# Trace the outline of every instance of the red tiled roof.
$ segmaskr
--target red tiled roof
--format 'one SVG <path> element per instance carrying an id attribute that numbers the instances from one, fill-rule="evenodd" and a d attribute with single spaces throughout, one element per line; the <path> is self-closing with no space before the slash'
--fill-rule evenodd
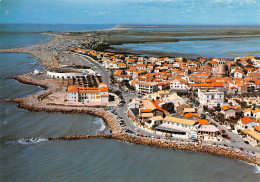
<path id="1" fill-rule="evenodd" d="M 167 111 L 162 109 L 156 102 L 152 101 L 151 102 L 156 108 L 157 109 L 163 111 L 165 113 L 170 113 Z"/>
<path id="2" fill-rule="evenodd" d="M 184 117 L 189 118 L 195 116 L 195 117 L 199 117 L 198 113 L 188 113 L 184 115 Z"/>
<path id="3" fill-rule="evenodd" d="M 140 109 L 141 113 L 146 113 L 152 111 L 152 109 Z"/>
<path id="4" fill-rule="evenodd" d="M 205 119 L 200 119 L 202 120 L 197 120 L 198 123 L 202 125 L 202 124 L 207 125 L 210 123 Z"/>
<path id="5" fill-rule="evenodd" d="M 255 120 L 247 117 L 244 117 L 240 119 L 242 124 L 244 124 L 244 125 L 250 122 L 257 122 Z"/>
<path id="6" fill-rule="evenodd" d="M 68 92 L 77 92 L 78 90 L 78 86 L 69 86 L 68 88 Z"/>

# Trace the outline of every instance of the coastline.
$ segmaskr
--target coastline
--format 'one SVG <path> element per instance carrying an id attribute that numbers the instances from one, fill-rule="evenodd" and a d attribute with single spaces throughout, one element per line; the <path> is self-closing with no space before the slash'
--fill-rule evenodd
<path id="1" fill-rule="evenodd" d="M 116 121 L 112 114 L 104 110 L 88 107 L 81 107 L 83 108 L 67 106 L 47 105 L 41 102 L 40 102 L 42 98 L 51 93 L 61 88 L 57 84 L 45 82 L 41 82 L 41 80 L 36 80 L 32 78 L 25 74 L 26 75 L 20 75 L 14 78 L 20 82 L 28 84 L 35 85 L 45 88 L 46 90 L 25 98 L 21 98 L 6 100 L 8 102 L 13 102 L 17 103 L 19 108 L 25 109 L 29 111 L 36 112 L 55 112 L 68 113 L 87 114 L 99 117 L 103 119 L 106 123 L 108 127 L 112 130 L 113 134 L 85 135 L 74 137 L 76 136 L 69 136 L 54 138 L 48 138 L 48 140 L 61 140 L 59 139 L 68 140 L 82 139 L 93 138 L 100 138 L 115 139 L 137 144 L 148 145 L 156 147 L 164 148 L 168 148 L 180 150 L 188 150 L 208 153 L 240 160 L 255 164 L 260 166 L 260 159 L 256 157 L 254 158 L 247 156 L 242 152 L 238 153 L 232 148 L 222 148 L 211 146 L 204 146 L 196 144 L 188 144 L 180 142 L 173 142 L 155 139 L 143 138 L 132 136 L 122 133 L 122 129 L 118 126 Z M 54 56 L 50 55 L 50 52 L 39 51 L 31 49 L 36 48 L 50 47 L 56 43 L 54 42 L 59 40 L 59 38 L 65 38 L 61 35 L 52 34 L 53 38 L 47 42 L 24 47 L 2 50 L 0 52 L 22 52 L 31 54 L 31 55 L 40 59 L 42 64 L 48 68 L 57 67 L 59 63 L 55 56 L 57 56 L 58 52 L 54 52 Z"/>

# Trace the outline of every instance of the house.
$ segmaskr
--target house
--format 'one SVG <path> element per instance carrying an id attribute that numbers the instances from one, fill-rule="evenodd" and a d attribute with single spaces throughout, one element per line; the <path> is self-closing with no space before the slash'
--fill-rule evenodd
<path id="1" fill-rule="evenodd" d="M 220 104 L 220 106 L 223 106 L 224 100 L 224 92 L 216 89 L 206 89 L 200 88 L 202 89 L 198 89 L 198 97 L 200 105 L 201 106 L 206 105 L 209 107 L 207 108 L 212 108 L 217 105 Z"/>
<path id="2" fill-rule="evenodd" d="M 108 89 L 106 84 L 104 83 L 100 83 L 98 86 L 98 87 L 89 88 L 76 86 L 68 86 L 67 97 L 68 102 L 84 102 L 82 103 L 88 102 L 86 103 L 93 102 L 103 103 L 107 104 L 109 101 Z"/>
<path id="3" fill-rule="evenodd" d="M 250 130 L 248 130 L 247 135 L 247 139 L 250 144 L 254 146 L 260 146 L 260 126 L 255 126 L 254 129 Z"/>
<path id="4" fill-rule="evenodd" d="M 245 75 L 244 74 L 242 71 L 237 69 L 237 70 L 234 71 L 234 78 L 241 78 Z"/>
<path id="5" fill-rule="evenodd" d="M 199 119 L 196 121 L 200 124 L 198 125 L 208 125 L 209 124 L 208 120 L 204 119 Z"/>
<path id="6" fill-rule="evenodd" d="M 253 116 L 256 120 L 259 119 L 260 119 L 260 109 L 257 109 L 253 111 Z"/>
<path id="7" fill-rule="evenodd" d="M 169 133 L 178 135 L 182 135 L 189 136 L 190 134 L 190 132 L 195 131 L 198 129 L 198 124 L 196 121 L 184 119 L 172 117 L 171 116 L 167 116 L 161 120 L 159 126 L 155 127 L 156 131 L 164 133 Z"/>
<path id="8" fill-rule="evenodd" d="M 255 120 L 251 118 L 246 117 L 242 117 L 244 118 L 239 119 L 237 125 L 238 128 L 241 129 L 245 129 L 252 128 L 256 126 L 259 126 L 260 124 L 260 123 Z"/>
<path id="9" fill-rule="evenodd" d="M 184 115 L 188 113 L 196 113 L 196 112 L 195 108 L 184 108 L 184 110 L 182 112 Z"/>
<path id="10" fill-rule="evenodd" d="M 147 94 L 148 93 L 152 93 L 158 91 L 158 83 L 154 82 L 138 82 L 135 84 L 136 90 L 139 93 Z"/>
<path id="11" fill-rule="evenodd" d="M 178 103 L 174 103 L 174 107 L 176 112 L 178 113 L 182 113 L 185 108 L 190 108 L 192 107 L 188 104 L 183 102 L 176 102 Z"/>
<path id="12" fill-rule="evenodd" d="M 176 80 L 178 79 L 171 81 L 170 84 L 170 89 L 176 91 L 187 91 L 188 87 L 187 82 L 186 80 Z"/>
<path id="13" fill-rule="evenodd" d="M 217 140 L 217 136 L 219 135 L 219 129 L 217 128 L 213 125 L 201 125 L 199 129 L 198 130 L 198 139 L 203 140 Z"/>
<path id="14" fill-rule="evenodd" d="M 232 117 L 234 117 L 235 119 L 236 115 L 236 109 L 231 106 L 227 105 L 225 105 L 221 107 L 221 112 L 224 114 L 225 118 L 226 119 Z"/>
<path id="15" fill-rule="evenodd" d="M 198 113 L 186 113 L 188 114 L 184 114 L 184 117 L 188 119 L 192 119 L 195 120 L 199 119 L 199 117 Z"/>
<path id="16" fill-rule="evenodd" d="M 165 110 L 162 109 L 156 102 L 149 100 L 143 100 L 141 104 L 142 108 L 140 108 L 139 113 L 139 120 L 143 122 L 147 125 L 149 126 L 152 123 L 151 118 L 157 116 L 165 117 L 165 116 L 169 114 L 169 112 Z"/>
<path id="17" fill-rule="evenodd" d="M 248 108 L 244 110 L 244 116 L 251 117 L 253 116 L 253 110 L 249 108 Z"/>
<path id="18" fill-rule="evenodd" d="M 151 127 L 156 125 L 157 125 L 157 126 L 161 124 L 163 119 L 163 117 L 161 116 L 154 116 L 156 117 L 151 117 L 150 120 L 151 121 L 148 125 L 148 127 L 152 128 Z"/>

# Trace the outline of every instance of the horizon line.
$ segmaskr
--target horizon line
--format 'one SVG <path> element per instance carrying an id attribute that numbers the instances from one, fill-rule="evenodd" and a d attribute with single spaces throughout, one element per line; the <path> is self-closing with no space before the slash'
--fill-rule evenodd
<path id="1" fill-rule="evenodd" d="M 0 24 L 21 24 L 44 25 L 114 25 L 118 26 L 122 25 L 123 26 L 260 26 L 260 24 L 173 24 L 169 23 L 169 24 L 152 23 L 32 23 L 1 23 L 0 21 Z"/>

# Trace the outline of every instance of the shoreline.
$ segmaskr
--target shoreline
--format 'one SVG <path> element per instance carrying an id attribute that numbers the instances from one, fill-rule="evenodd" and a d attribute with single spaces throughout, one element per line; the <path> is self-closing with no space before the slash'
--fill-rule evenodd
<path id="1" fill-rule="evenodd" d="M 79 136 L 62 136 L 54 138 L 52 137 L 48 137 L 45 139 L 52 140 L 74 140 L 83 139 L 98 138 L 115 139 L 127 142 L 132 143 L 143 145 L 147 145 L 155 147 L 163 148 L 167 148 L 175 150 L 186 150 L 191 151 L 202 152 L 230 158 L 239 160 L 250 163 L 255 165 L 260 166 L 260 158 L 255 156 L 248 156 L 238 148 L 239 152 L 236 151 L 235 148 L 227 147 L 221 147 L 210 145 L 203 145 L 196 143 L 180 142 L 154 139 L 134 136 L 123 133 L 123 130 L 119 127 L 112 114 L 102 109 L 87 107 L 57 106 L 59 105 L 46 105 L 42 103 L 34 104 L 35 103 L 30 103 L 28 99 L 29 97 L 23 98 L 5 100 L 5 102 L 12 102 L 16 103 L 18 108 L 25 109 L 31 112 L 50 112 L 54 113 L 57 112 L 61 113 L 88 114 L 97 117 L 102 118 L 105 123 L 107 128 L 114 132 L 111 134 L 81 135 Z M 29 80 L 25 75 L 18 75 L 15 79 L 22 83 L 40 86 L 46 89 L 38 94 L 38 98 L 45 94 L 53 91 L 51 86 L 43 83 L 40 83 L 34 80 Z M 31 97 L 35 97 L 35 94 Z"/>
<path id="2" fill-rule="evenodd" d="M 76 107 L 68 106 L 48 105 L 41 102 L 44 97 L 54 92 L 60 88 L 57 84 L 53 83 L 48 83 L 48 80 L 46 80 L 47 83 L 31 78 L 26 74 L 24 75 L 18 75 L 15 79 L 22 83 L 40 86 L 45 89 L 47 89 L 40 92 L 24 98 L 20 98 L 5 100 L 5 102 L 13 102 L 17 103 L 18 107 L 33 112 L 55 112 L 66 113 L 87 114 L 102 118 L 106 124 L 109 129 L 114 133 L 112 134 L 86 135 L 74 137 L 76 136 L 69 136 L 53 138 L 48 138 L 48 140 L 73 140 L 77 139 L 98 138 L 116 139 L 132 143 L 146 145 L 163 148 L 168 148 L 182 150 L 187 150 L 208 153 L 240 160 L 258 165 L 260 167 L 260 158 L 247 156 L 242 152 L 238 153 L 230 147 L 225 148 L 213 146 L 205 145 L 207 146 L 196 144 L 189 144 L 181 142 L 174 142 L 165 140 L 161 140 L 148 138 L 142 138 L 122 133 L 123 132 L 116 122 L 114 117 L 111 113 L 104 110 L 90 107 Z M 33 51 L 29 49 L 44 46 L 53 46 L 59 38 L 64 38 L 63 35 L 57 35 L 53 34 L 53 38 L 48 41 L 44 43 L 37 44 L 30 46 L 10 49 L 0 50 L 0 52 L 5 52 L 9 50 L 8 52 L 22 52 L 30 54 L 35 57 L 41 60 L 41 64 L 47 67 L 45 68 L 57 67 L 59 64 L 57 60 L 47 52 Z"/>

